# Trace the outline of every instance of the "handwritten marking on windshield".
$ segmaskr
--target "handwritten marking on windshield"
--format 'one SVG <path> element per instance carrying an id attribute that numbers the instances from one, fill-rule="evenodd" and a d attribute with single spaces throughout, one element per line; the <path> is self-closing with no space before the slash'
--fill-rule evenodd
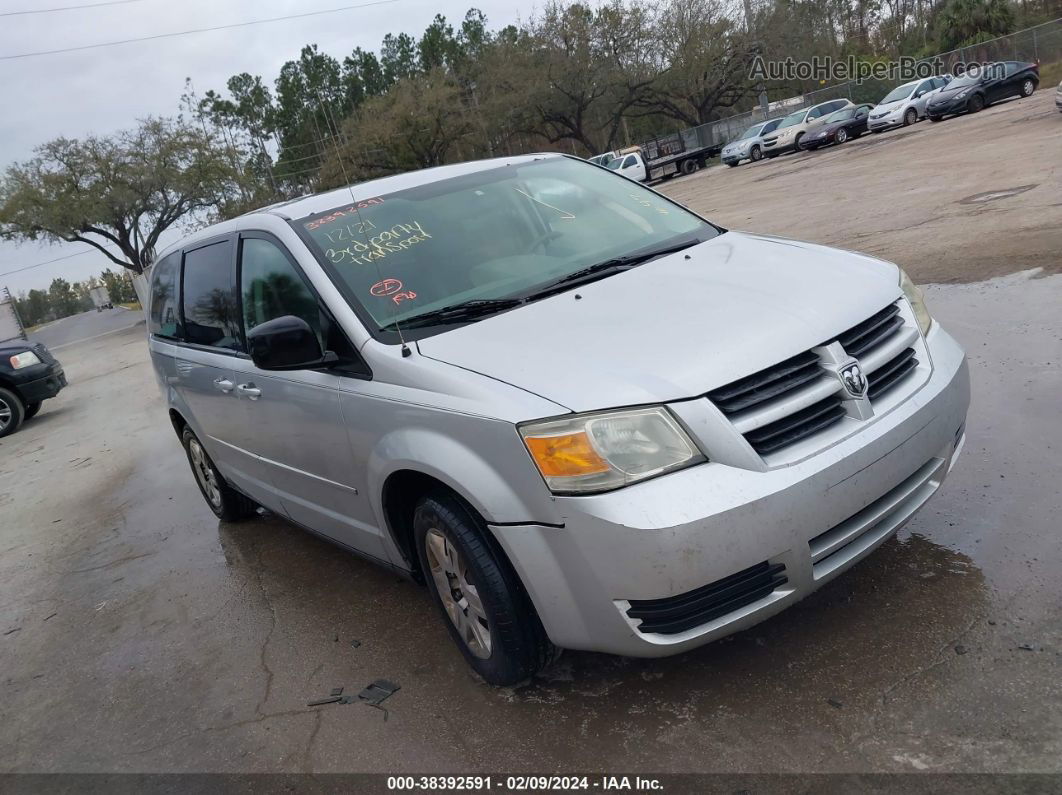
<path id="1" fill-rule="evenodd" d="M 400 280 L 392 278 L 388 278 L 374 284 L 370 289 L 370 293 L 374 296 L 381 297 L 386 297 L 395 294 L 402 290 L 403 284 Z"/>
<path id="2" fill-rule="evenodd" d="M 346 208 L 338 209 L 327 215 L 304 224 L 307 231 L 312 231 L 320 227 L 333 222 L 338 219 L 352 214 L 356 215 L 358 210 L 367 208 L 384 203 L 384 199 L 380 197 L 375 197 L 358 202 Z"/>
<path id="3" fill-rule="evenodd" d="M 515 190 L 530 200 L 536 203 L 551 209 L 560 214 L 561 220 L 575 220 L 576 215 L 540 200 L 521 189 L 513 187 Z"/>
<path id="4" fill-rule="evenodd" d="M 333 264 L 355 263 L 368 264 L 384 259 L 391 253 L 401 252 L 419 243 L 431 239 L 432 235 L 426 232 L 417 220 L 406 223 L 395 224 L 391 229 L 381 232 L 365 241 L 361 240 L 352 240 L 346 248 L 331 248 L 326 251 L 326 255 Z"/>

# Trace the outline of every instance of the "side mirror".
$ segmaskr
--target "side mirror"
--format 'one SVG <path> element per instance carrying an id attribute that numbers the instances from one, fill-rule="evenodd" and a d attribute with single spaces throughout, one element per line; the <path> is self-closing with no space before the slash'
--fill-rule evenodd
<path id="1" fill-rule="evenodd" d="M 250 354 L 255 367 L 265 370 L 293 370 L 312 369 L 336 362 L 339 358 L 331 351 L 323 351 L 316 336 L 306 321 L 295 316 L 287 315 L 265 322 L 251 329 L 246 335 Z"/>

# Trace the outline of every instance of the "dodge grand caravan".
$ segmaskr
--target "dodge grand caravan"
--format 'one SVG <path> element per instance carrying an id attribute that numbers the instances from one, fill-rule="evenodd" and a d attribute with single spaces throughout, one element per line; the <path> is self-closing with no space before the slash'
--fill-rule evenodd
<path id="1" fill-rule="evenodd" d="M 199 488 L 217 517 L 236 521 L 261 507 L 426 584 L 464 658 L 489 682 L 503 685 L 529 677 L 560 647 L 650 657 L 679 653 L 755 624 L 801 599 L 866 556 L 909 519 L 937 491 L 962 447 L 969 392 L 964 352 L 927 311 L 920 291 L 897 266 L 852 252 L 722 229 L 644 186 L 574 157 L 542 155 L 469 163 L 404 174 L 281 204 L 205 229 L 162 253 L 154 269 L 148 328 L 155 371 Z"/>

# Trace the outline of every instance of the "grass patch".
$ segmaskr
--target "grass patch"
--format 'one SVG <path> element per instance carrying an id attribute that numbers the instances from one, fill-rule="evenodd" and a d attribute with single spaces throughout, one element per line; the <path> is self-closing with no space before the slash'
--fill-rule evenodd
<path id="1" fill-rule="evenodd" d="M 1042 64 L 1039 71 L 1040 77 L 1039 87 L 1041 90 L 1050 88 L 1053 89 L 1062 81 L 1062 60 L 1048 64 Z"/>

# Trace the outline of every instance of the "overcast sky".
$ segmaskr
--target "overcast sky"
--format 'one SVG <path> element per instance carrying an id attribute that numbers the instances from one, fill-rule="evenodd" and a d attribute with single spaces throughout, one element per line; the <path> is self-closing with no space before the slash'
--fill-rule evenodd
<path id="1" fill-rule="evenodd" d="M 386 32 L 406 32 L 418 37 L 437 12 L 445 15 L 455 29 L 470 6 L 482 9 L 492 30 L 527 16 L 533 8 L 532 0 L 397 0 L 393 3 L 300 19 L 78 52 L 0 61 L 0 167 L 30 158 L 36 145 L 59 136 L 80 137 L 90 133 L 105 134 L 132 125 L 139 116 L 175 114 L 186 76 L 192 78 L 197 93 L 223 88 L 228 76 L 242 72 L 261 75 L 270 87 L 282 63 L 296 57 L 304 44 L 313 43 L 340 60 L 357 46 L 377 51 Z M 0 17 L 0 56 L 68 47 L 342 7 L 360 0 L 134 0 L 117 5 L 60 12 Z M 57 275 L 75 281 L 100 272 L 109 264 L 104 256 L 85 245 L 22 245 L 0 242 L 0 287 L 8 286 L 14 294 L 33 288 L 46 288 Z M 98 3 L 102 0 L 0 0 L 0 13 Z M 7 272 L 81 251 L 86 253 L 16 274 Z"/>

